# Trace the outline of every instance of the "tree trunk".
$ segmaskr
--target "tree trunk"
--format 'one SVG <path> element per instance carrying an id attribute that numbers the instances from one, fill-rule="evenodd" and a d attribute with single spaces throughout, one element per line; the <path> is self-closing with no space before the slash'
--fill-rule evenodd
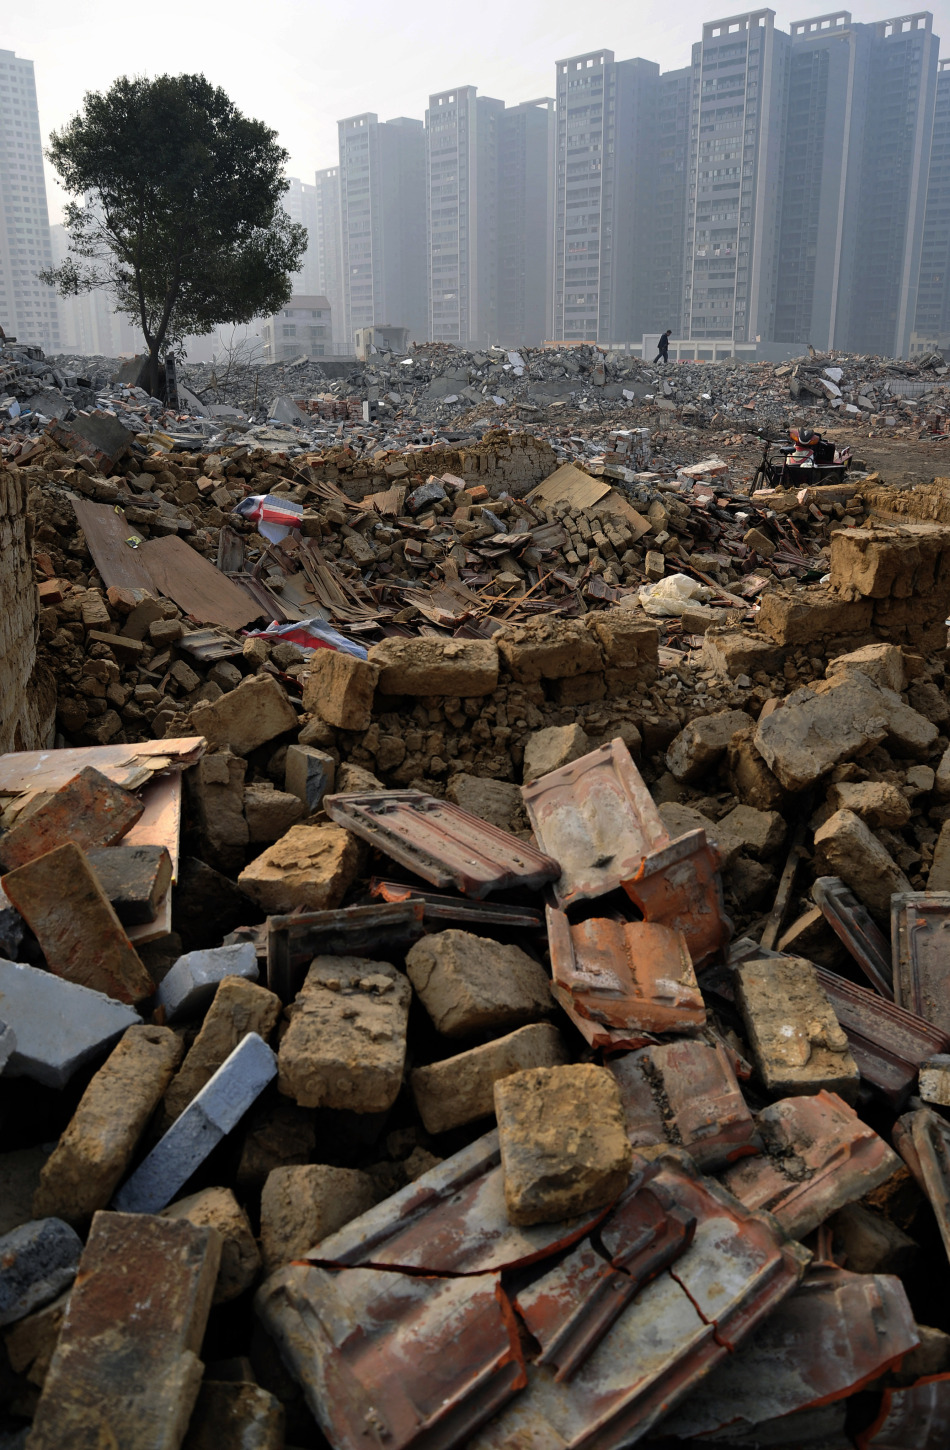
<path id="1" fill-rule="evenodd" d="M 148 373 L 148 389 L 152 397 L 159 397 L 159 371 L 158 340 L 154 339 L 150 342 L 147 367 Z"/>

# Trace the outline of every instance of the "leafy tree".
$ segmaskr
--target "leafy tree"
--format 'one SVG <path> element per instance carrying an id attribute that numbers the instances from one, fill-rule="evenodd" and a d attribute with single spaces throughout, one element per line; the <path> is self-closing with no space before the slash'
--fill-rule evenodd
<path id="1" fill-rule="evenodd" d="M 240 113 L 222 89 L 214 87 L 201 75 L 161 76 L 155 79 L 121 77 L 104 93 L 87 92 L 82 109 L 61 131 L 53 133 L 47 155 L 72 199 L 64 212 L 72 256 L 42 277 L 68 296 L 106 285 L 114 291 L 119 309 L 138 318 L 148 347 L 148 386 L 157 391 L 161 356 L 188 334 L 205 334 L 221 323 L 242 323 L 279 310 L 292 294 L 291 274 L 299 268 L 307 243 L 307 229 L 292 222 L 279 203 L 287 184 L 282 173 L 288 157 L 271 128 Z"/>

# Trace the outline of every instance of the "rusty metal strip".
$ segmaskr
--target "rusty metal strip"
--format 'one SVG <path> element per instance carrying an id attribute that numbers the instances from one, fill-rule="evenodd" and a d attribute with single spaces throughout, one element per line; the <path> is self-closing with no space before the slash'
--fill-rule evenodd
<path id="1" fill-rule="evenodd" d="M 924 1377 L 908 1388 L 888 1388 L 884 1392 L 879 1413 L 872 1425 L 858 1436 L 855 1443 L 860 1450 L 944 1450 L 950 1443 L 950 1373 Z"/>
<path id="2" fill-rule="evenodd" d="M 476 901 L 493 891 L 516 886 L 535 890 L 560 875 L 559 863 L 512 835 L 449 803 L 415 790 L 325 796 L 323 804 L 329 817 L 432 884 L 442 888 L 453 886 Z"/>
<path id="3" fill-rule="evenodd" d="M 280 1349 L 284 1361 L 301 1384 L 312 1413 L 335 1450 L 362 1450 L 373 1445 L 392 1450 L 462 1445 L 525 1384 L 525 1373 L 515 1320 L 497 1275 L 482 1275 L 475 1279 L 435 1279 L 354 1268 L 335 1274 L 311 1265 L 293 1264 L 268 1279 L 256 1297 L 257 1312 Z"/>
<path id="4" fill-rule="evenodd" d="M 423 935 L 423 902 L 408 901 L 403 903 L 362 906 L 270 917 L 267 923 L 267 979 L 269 988 L 286 1003 L 291 1002 L 301 987 L 311 960 L 319 955 L 348 955 L 387 959 L 390 952 L 404 950 Z"/>
<path id="5" fill-rule="evenodd" d="M 540 847 L 561 862 L 562 873 L 553 890 L 562 909 L 575 902 L 597 898 L 617 888 L 640 868 L 643 858 L 669 844 L 670 839 L 655 804 L 623 741 L 616 739 L 585 756 L 522 787 L 522 796 Z"/>
<path id="6" fill-rule="evenodd" d="M 895 1146 L 927 1196 L 933 1209 L 947 1255 L 950 1260 L 950 1125 L 937 1113 L 929 1108 L 921 1108 L 899 1119 L 894 1128 L 893 1139 Z"/>
<path id="7" fill-rule="evenodd" d="M 593 917 L 572 926 L 564 912 L 547 907 L 548 936 L 554 982 L 561 992 L 569 994 L 575 1013 L 609 1029 L 671 1032 L 696 1030 L 706 1024 L 705 1008 L 683 934 L 645 921 L 625 922 Z"/>
<path id="8" fill-rule="evenodd" d="M 897 893 L 891 899 L 892 944 L 896 998 L 899 1005 L 923 1018 L 945 1033 L 950 1030 L 950 892 Z"/>
<path id="9" fill-rule="evenodd" d="M 694 1239 L 696 1216 L 680 1208 L 666 1187 L 655 1182 L 659 1169 L 656 1164 L 647 1166 L 617 1204 L 599 1234 L 603 1252 L 587 1238 L 540 1281 L 518 1295 L 515 1306 L 543 1350 L 535 1363 L 554 1367 L 556 1381 L 568 1380 L 580 1368 L 642 1288 L 684 1253 Z"/>
<path id="10" fill-rule="evenodd" d="M 852 1395 L 896 1363 L 920 1341 L 902 1282 L 891 1275 L 851 1273 L 829 1263 L 811 1268 L 803 1282 L 745 1344 L 718 1365 L 677 1412 L 664 1423 L 665 1433 L 688 1440 L 732 1426 L 738 1435 L 748 1434 L 750 1427 Z M 919 1447 L 919 1440 L 901 1441 L 901 1450 Z"/>
<path id="11" fill-rule="evenodd" d="M 785 1098 L 766 1107 L 756 1119 L 767 1150 L 759 1157 L 744 1158 L 731 1166 L 720 1176 L 724 1186 L 749 1208 L 766 1210 L 775 1216 L 792 1238 L 802 1238 L 833 1212 L 878 1187 L 900 1167 L 896 1154 L 838 1095 L 823 1090 L 814 1094 Z"/>
<path id="12" fill-rule="evenodd" d="M 322 1242 L 315 1257 L 323 1267 L 369 1266 L 435 1274 L 470 1275 L 523 1267 L 572 1245 L 605 1217 L 607 1208 L 564 1223 L 547 1223 L 524 1228 L 509 1224 L 504 1196 L 504 1183 L 497 1132 L 491 1132 Z"/>
<path id="13" fill-rule="evenodd" d="M 838 877 L 818 877 L 812 888 L 812 897 L 827 921 L 846 948 L 879 993 L 889 1001 L 895 998 L 890 948 L 886 940 L 867 910 Z"/>
<path id="14" fill-rule="evenodd" d="M 445 926 L 498 927 L 514 930 L 544 930 L 545 922 L 541 912 L 525 906 L 486 902 L 474 902 L 461 898 L 423 890 L 403 883 L 373 877 L 369 885 L 370 895 L 386 902 L 419 901 L 424 904 L 424 916 L 427 930 L 442 930 Z"/>
<path id="15" fill-rule="evenodd" d="M 501 1450 L 524 1445 L 536 1450 L 619 1450 L 642 1439 L 738 1344 L 757 1327 L 798 1284 L 810 1257 L 800 1246 L 779 1240 L 774 1222 L 766 1216 L 747 1212 L 710 1180 L 702 1179 L 686 1155 L 670 1154 L 659 1160 L 660 1170 L 650 1186 L 667 1190 L 680 1211 L 696 1219 L 693 1243 L 675 1263 L 642 1289 L 567 1383 L 557 1381 L 549 1367 L 528 1365 L 528 1389 L 471 1442 L 470 1450 Z M 533 1285 L 536 1302 L 558 1286 L 556 1269 Z M 549 1295 L 552 1312 L 562 1318 L 566 1305 Z"/>
<path id="16" fill-rule="evenodd" d="M 739 1087 L 729 1054 L 723 1044 L 682 1039 L 611 1058 L 606 1064 L 617 1080 L 625 1113 L 628 1135 L 634 1150 L 658 1145 L 681 1146 L 704 1172 L 715 1171 L 744 1156 L 760 1152 L 763 1146 L 758 1128 Z"/>
<path id="17" fill-rule="evenodd" d="M 646 857 L 631 878 L 623 881 L 624 890 L 640 909 L 647 921 L 663 925 L 684 934 L 694 965 L 698 968 L 710 961 L 726 945 L 732 934 L 732 922 L 725 913 L 719 869 L 721 864 L 718 851 L 708 843 L 704 830 L 699 829 L 688 833 Z"/>

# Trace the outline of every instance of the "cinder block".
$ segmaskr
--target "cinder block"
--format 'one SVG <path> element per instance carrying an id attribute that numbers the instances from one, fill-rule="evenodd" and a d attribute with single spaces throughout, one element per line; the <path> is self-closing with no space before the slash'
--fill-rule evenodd
<path id="1" fill-rule="evenodd" d="M 22 816 L 0 839 L 0 860 L 7 871 L 28 863 L 70 840 L 84 850 L 110 846 L 119 840 L 142 814 L 144 806 L 138 797 L 120 787 L 92 767 L 87 767 L 24 819 Z"/>
<path id="2" fill-rule="evenodd" d="M 169 853 L 165 847 L 152 845 L 120 846 L 87 851 L 87 858 L 105 894 L 111 903 L 120 922 L 125 926 L 152 922 L 171 883 L 172 865 Z"/>
<path id="3" fill-rule="evenodd" d="M 37 936 L 50 971 L 79 985 L 93 989 L 119 1001 L 133 1003 L 152 997 L 155 985 L 138 956 L 80 847 L 69 842 L 6 874 L 3 880 L 4 891 Z"/>
<path id="4" fill-rule="evenodd" d="M 276 1056 L 258 1035 L 252 1033 L 246 1036 L 115 1196 L 114 1207 L 119 1212 L 156 1213 L 171 1201 L 212 1150 L 236 1125 L 277 1072 Z"/>
<path id="5" fill-rule="evenodd" d="M 54 1215 L 71 1223 L 85 1224 L 97 1209 L 105 1208 L 130 1161 L 141 1136 L 169 1082 L 182 1053 L 182 1044 L 177 1035 L 167 1028 L 147 1025 L 130 1028 L 89 1084 L 71 1120 L 42 1171 L 32 1210 L 37 1216 Z"/>
<path id="6" fill-rule="evenodd" d="M 141 1022 L 140 1015 L 127 1005 L 33 967 L 0 959 L 0 999 L 5 1021 L 16 1037 L 16 1047 L 5 1070 L 7 1076 L 25 1076 L 52 1088 L 62 1088 L 82 1065 L 113 1045 L 130 1026 Z"/>
<path id="7" fill-rule="evenodd" d="M 164 1008 L 166 1021 L 175 1022 L 189 1016 L 196 1016 L 205 1010 L 215 994 L 219 983 L 227 977 L 238 976 L 250 981 L 257 981 L 259 973 L 256 950 L 253 943 L 247 942 L 190 952 L 178 958 L 159 986 L 157 994 L 158 1004 Z"/>
<path id="8" fill-rule="evenodd" d="M 30 1450 L 62 1450 L 66 1447 L 121 1447 L 125 1450 L 179 1450 L 199 1391 L 203 1367 L 198 1356 L 206 1325 L 220 1259 L 220 1239 L 214 1230 L 187 1223 L 135 1214 L 96 1213 L 30 1435 Z"/>
<path id="9" fill-rule="evenodd" d="M 13 1323 L 53 1300 L 73 1283 L 82 1253 L 82 1243 L 76 1232 L 67 1224 L 57 1218 L 43 1218 L 29 1222 L 0 1237 L 0 1327 Z"/>
<path id="10" fill-rule="evenodd" d="M 332 756 L 313 747 L 296 744 L 288 748 L 285 769 L 285 790 L 298 797 L 304 804 L 308 814 L 312 814 L 319 809 L 324 795 L 333 792 L 336 766 Z"/>

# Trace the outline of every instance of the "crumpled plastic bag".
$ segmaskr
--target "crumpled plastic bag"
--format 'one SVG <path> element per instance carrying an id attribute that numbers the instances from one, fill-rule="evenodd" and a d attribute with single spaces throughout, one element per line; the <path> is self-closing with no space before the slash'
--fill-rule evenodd
<path id="1" fill-rule="evenodd" d="M 697 603 L 705 603 L 711 596 L 710 589 L 681 572 L 665 577 L 657 582 L 641 586 L 638 595 L 640 603 L 648 614 L 658 617 L 679 617 L 691 606 Z"/>

